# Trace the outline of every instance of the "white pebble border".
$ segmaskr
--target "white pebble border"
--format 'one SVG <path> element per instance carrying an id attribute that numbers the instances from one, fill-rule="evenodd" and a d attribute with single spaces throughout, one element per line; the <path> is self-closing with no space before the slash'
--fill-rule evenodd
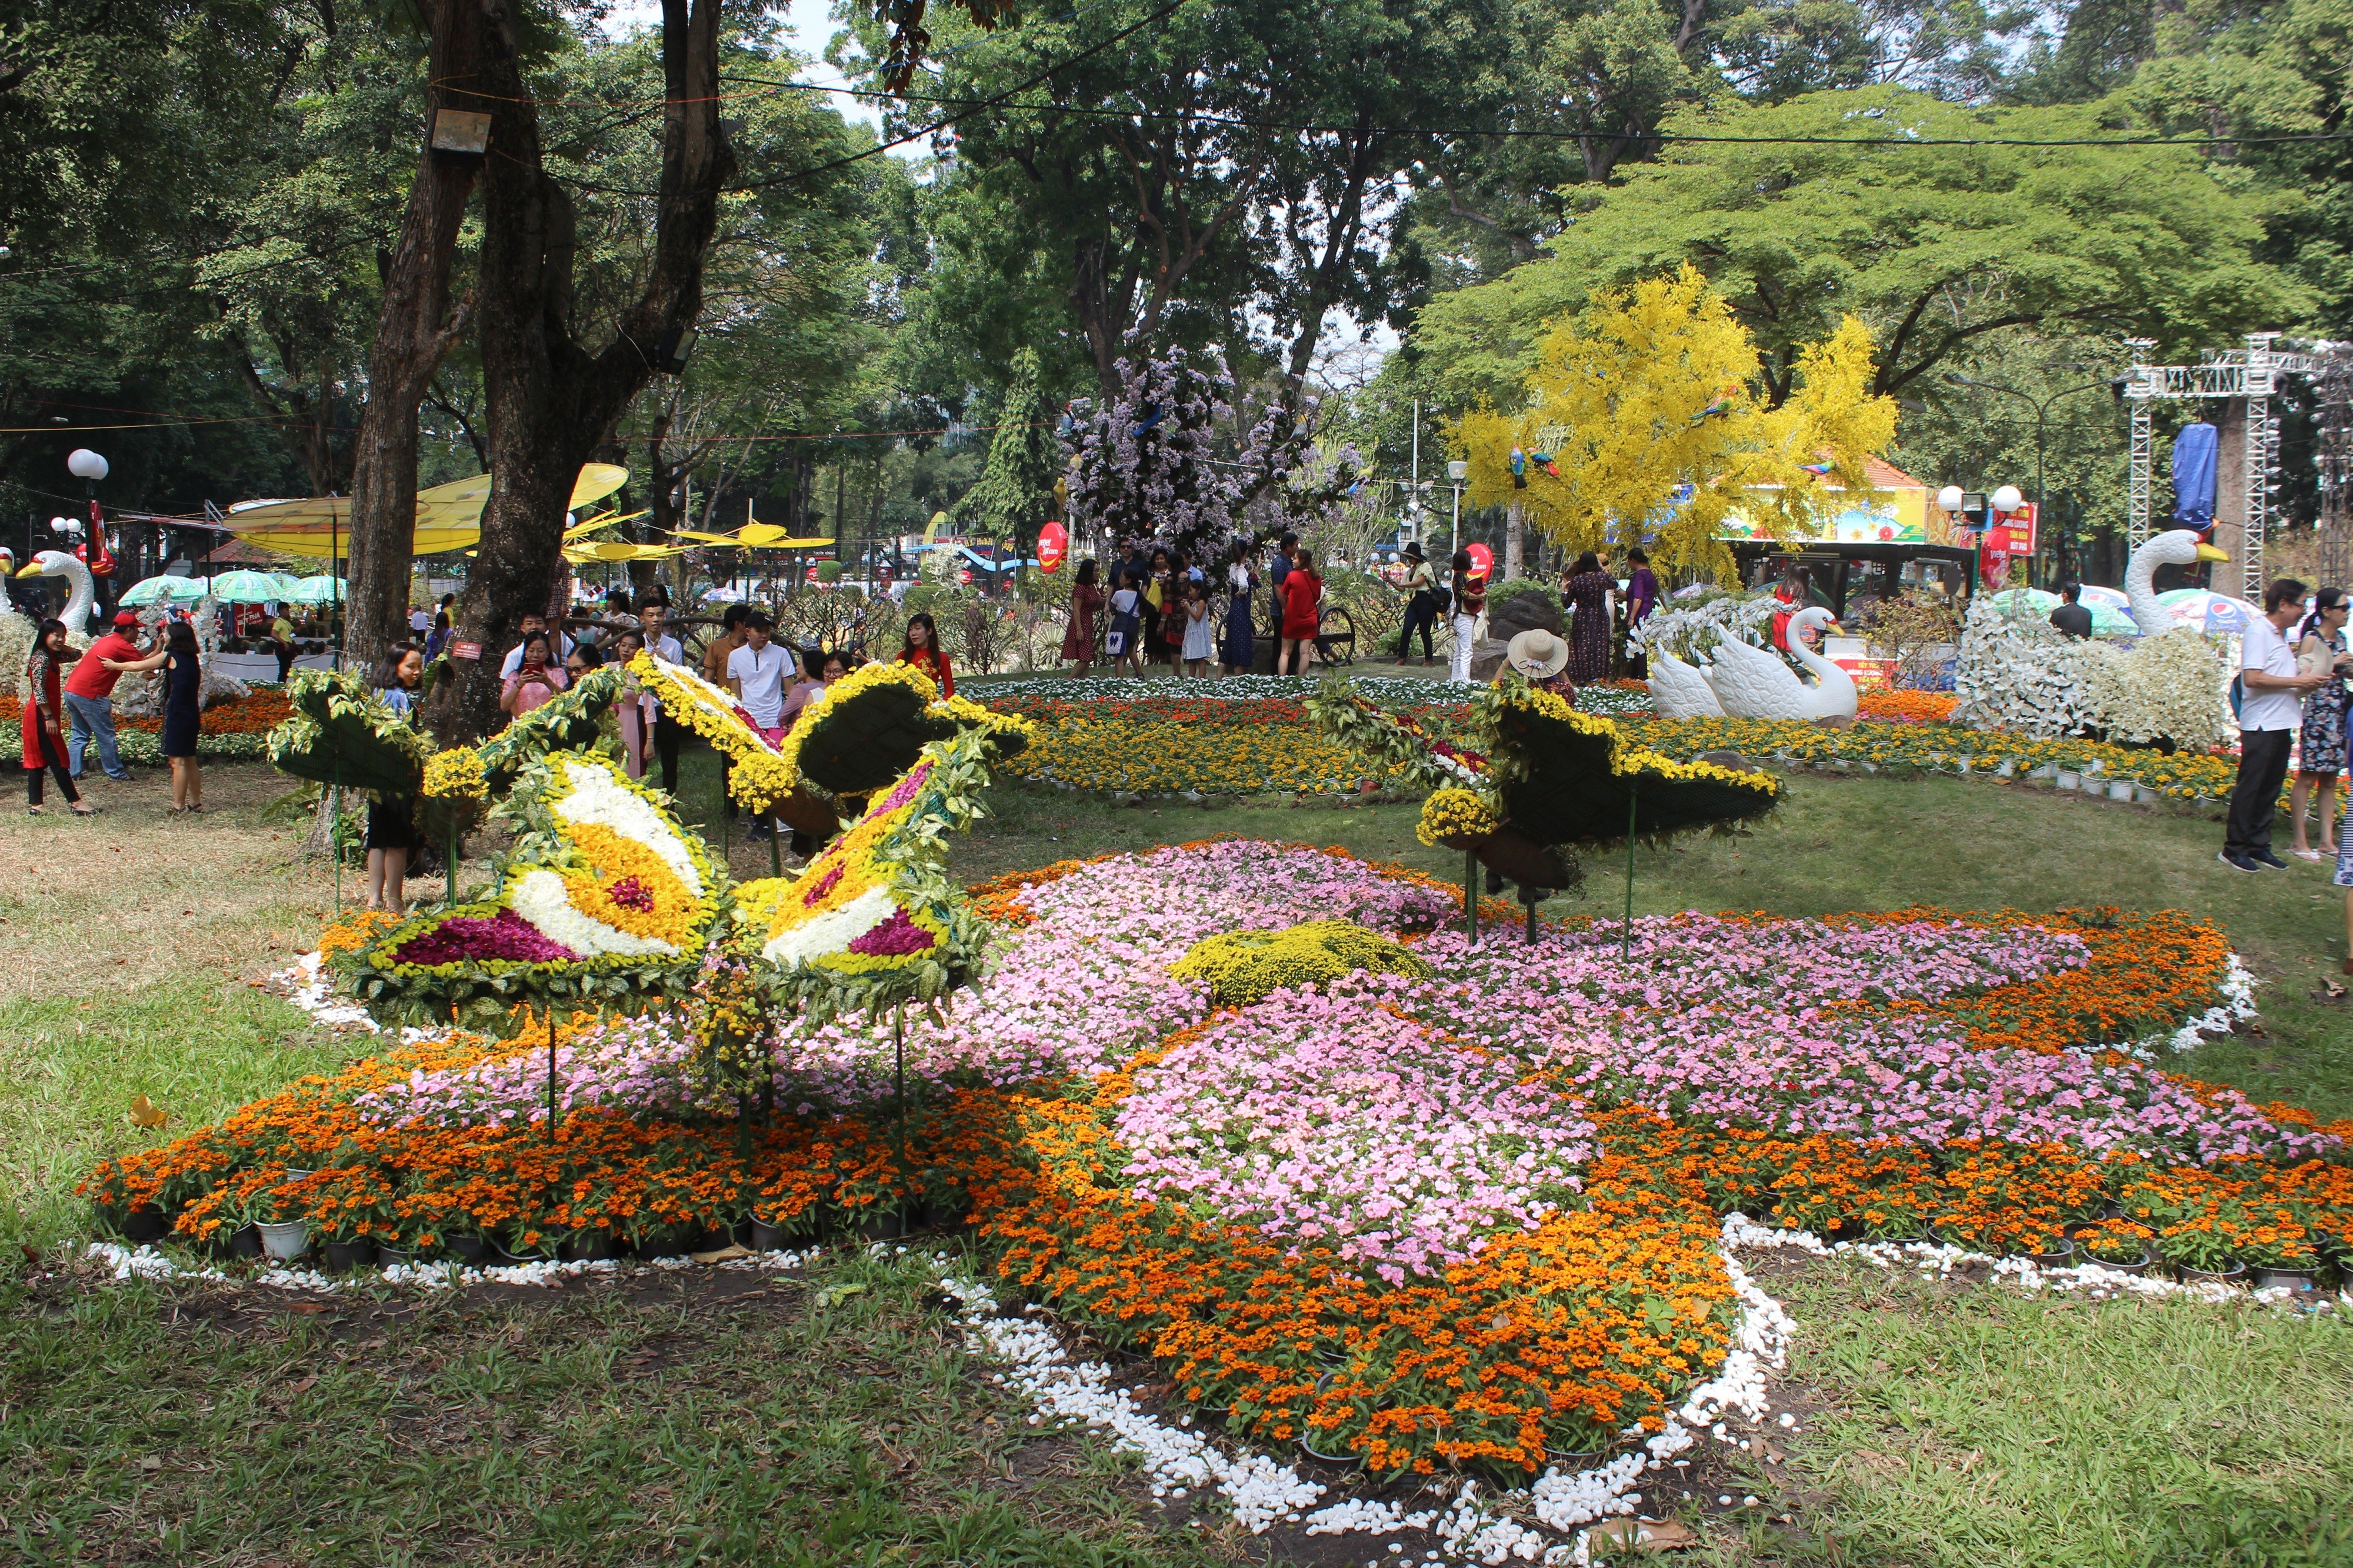
<path id="1" fill-rule="evenodd" d="M 314 1269 L 274 1267 L 237 1282 L 276 1289 L 326 1294 L 353 1290 L 375 1284 L 432 1290 L 460 1289 L 477 1285 L 545 1286 L 577 1278 L 645 1271 L 673 1271 L 709 1267 L 743 1270 L 780 1271 L 802 1268 L 820 1256 L 821 1248 L 802 1251 L 776 1251 L 727 1258 L 712 1265 L 682 1256 L 640 1261 L 607 1259 L 572 1261 L 546 1260 L 514 1266 L 470 1267 L 452 1262 L 396 1265 L 352 1274 L 329 1275 Z M 149 1244 L 133 1248 L 99 1240 L 84 1245 L 79 1256 L 110 1268 L 115 1279 L 228 1279 L 232 1277 L 217 1268 L 184 1266 Z"/>
<path id="2" fill-rule="evenodd" d="M 1591 1470 L 1548 1470 L 1527 1488 L 1495 1491 L 1466 1479 L 1442 1506 L 1409 1510 L 1396 1501 L 1354 1496 L 1323 1502 L 1327 1488 L 1300 1476 L 1295 1466 L 1247 1448 L 1231 1453 L 1189 1427 L 1189 1415 L 1170 1426 L 1112 1385 L 1113 1370 L 1103 1363 L 1073 1361 L 1054 1331 L 1029 1310 L 1020 1318 L 1003 1317 L 990 1289 L 978 1279 L 946 1269 L 938 1276 L 941 1289 L 965 1304 L 960 1322 L 968 1349 L 1008 1367 L 992 1380 L 1017 1392 L 1035 1406 L 1031 1426 L 1077 1424 L 1106 1435 L 1116 1447 L 1141 1458 L 1153 1497 L 1180 1503 L 1195 1491 L 1214 1489 L 1241 1525 L 1257 1534 L 1279 1522 L 1298 1524 L 1305 1534 L 1430 1532 L 1440 1542 L 1419 1560 L 1438 1563 L 1587 1564 L 1591 1553 L 1581 1527 L 1609 1516 L 1635 1514 L 1645 1472 L 1669 1469 L 1705 1427 L 1723 1436 L 1727 1412 L 1759 1420 L 1771 1414 L 1766 1386 L 1768 1372 L 1785 1364 L 1792 1324 L 1727 1252 L 1724 1263 L 1745 1310 L 1734 1345 L 1719 1374 L 1697 1386 L 1655 1436 L 1630 1426 L 1624 1435 L 1640 1445 Z"/>

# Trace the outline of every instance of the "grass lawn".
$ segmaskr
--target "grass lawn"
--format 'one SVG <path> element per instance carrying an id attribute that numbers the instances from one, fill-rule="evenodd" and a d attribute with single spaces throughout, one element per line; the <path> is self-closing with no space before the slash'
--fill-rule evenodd
<path id="1" fill-rule="evenodd" d="M 9 1248 L 0 1285 L 0 1554 L 25 1561 L 624 1563 L 692 1558 L 825 1563 L 1193 1563 L 1267 1552 L 1151 1504 L 1117 1460 L 1080 1439 L 1039 1436 L 965 1364 L 916 1269 L 842 1255 L 786 1279 L 706 1272 L 612 1287 L 307 1303 L 211 1284 L 103 1285 Z M 2353 1329 L 2250 1308 L 2032 1301 L 2004 1287 L 1927 1286 L 1857 1266 L 1771 1261 L 1758 1268 L 1801 1325 L 1790 1374 L 1777 1394 L 1814 1413 L 1748 1480 L 1767 1509 L 1702 1523 L 1704 1559 L 1738 1563 L 2313 1563 L 2353 1561 L 2342 1524 L 2353 1468 Z M 334 899 L 325 872 L 285 864 L 296 831 L 259 820 L 279 783 L 261 768 L 216 768 L 202 819 L 165 819 L 159 779 L 100 789 L 98 821 L 7 818 L 0 846 L 0 1232 L 38 1251 L 82 1230 L 69 1187 L 95 1157 L 153 1141 L 122 1114 L 144 1092 L 184 1130 L 353 1051 L 250 984 L 305 948 Z M 1735 908 L 1798 914 L 1930 902 L 1959 908 L 2176 907 L 2219 921 L 2262 980 L 2263 1034 L 2205 1047 L 2184 1069 L 2338 1116 L 2353 1115 L 2347 1004 L 2325 994 L 2345 952 L 2341 899 L 2319 866 L 2248 878 L 2215 862 L 2219 823 L 1978 782 L 1799 778 L 1777 820 L 1753 836 L 1637 855 L 1637 912 Z M 1460 861 L 1413 840 L 1413 806 L 1125 807 L 1046 789 L 995 791 L 992 820 L 955 849 L 963 878 L 1223 833 L 1335 845 L 1453 878 Z M 1623 858 L 1606 857 L 1548 914 L 1613 920 L 1623 907 Z M 702 751 L 687 755 L 684 816 L 716 831 L 716 767 Z M 1361 1562 L 1380 1549 L 1316 1538 L 1274 1543 L 1284 1560 Z M 736 875 L 765 875 L 769 852 L 734 841 Z"/>

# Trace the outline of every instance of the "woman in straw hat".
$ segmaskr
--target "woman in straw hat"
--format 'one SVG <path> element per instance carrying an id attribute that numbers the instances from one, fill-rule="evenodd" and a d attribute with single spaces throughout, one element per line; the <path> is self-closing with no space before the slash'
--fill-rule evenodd
<path id="1" fill-rule="evenodd" d="M 1538 689 L 1549 691 L 1573 702 L 1577 687 L 1565 672 L 1570 658 L 1569 644 L 1548 630 L 1534 628 L 1518 634 L 1508 642 L 1504 668 L 1516 671 Z M 1504 669 L 1499 669 L 1496 679 L 1500 683 Z"/>

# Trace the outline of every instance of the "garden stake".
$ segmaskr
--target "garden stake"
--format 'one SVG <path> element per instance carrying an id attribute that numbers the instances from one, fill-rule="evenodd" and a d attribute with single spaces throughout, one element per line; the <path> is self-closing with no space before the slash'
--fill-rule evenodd
<path id="1" fill-rule="evenodd" d="M 1526 910 L 1525 944 L 1534 945 L 1537 940 L 1538 920 L 1536 900 L 1534 896 L 1534 889 L 1523 886 L 1523 896 Z"/>
<path id="2" fill-rule="evenodd" d="M 1478 940 L 1478 921 L 1477 861 L 1474 850 L 1465 850 L 1464 902 L 1467 939 L 1470 944 L 1475 945 Z"/>
<path id="3" fill-rule="evenodd" d="M 556 1108 L 555 1065 L 556 1038 L 552 1001 L 547 1003 L 547 1076 L 548 1140 L 552 1146 L 555 1140 Z"/>
<path id="4" fill-rule="evenodd" d="M 1625 920 L 1621 941 L 1621 964 L 1630 960 L 1630 951 L 1631 921 L 1633 917 L 1633 891 L 1635 859 L 1635 844 L 1637 784 L 1630 780 L 1630 796 Z"/>
<path id="5" fill-rule="evenodd" d="M 459 855 L 462 835 L 454 829 L 448 837 L 445 882 L 445 908 L 455 908 L 459 894 Z"/>
<path id="6" fill-rule="evenodd" d="M 769 839 L 771 853 L 772 875 L 780 879 L 784 870 L 781 863 L 780 824 L 772 818 L 769 823 Z"/>
<path id="7" fill-rule="evenodd" d="M 896 1111 L 895 1137 L 903 1205 L 912 1206 L 904 1127 L 905 1096 L 903 1067 L 904 1001 L 901 999 L 894 1008 L 894 1094 Z M 904 1236 L 907 1226 L 907 1210 L 903 1206 L 901 1217 L 901 1234 Z"/>

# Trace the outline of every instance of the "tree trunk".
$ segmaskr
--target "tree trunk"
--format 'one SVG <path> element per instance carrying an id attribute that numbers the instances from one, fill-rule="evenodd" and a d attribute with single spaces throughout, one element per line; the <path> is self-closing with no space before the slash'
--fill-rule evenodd
<path id="1" fill-rule="evenodd" d="M 1513 501 L 1507 510 L 1504 558 L 1499 581 L 1510 582 L 1520 577 L 1524 560 L 1525 527 L 1524 509 L 1518 501 Z"/>
<path id="2" fill-rule="evenodd" d="M 498 724 L 499 663 L 525 615 L 543 612 L 560 574 L 564 515 L 580 468 L 650 379 L 664 334 L 691 327 L 701 309 L 703 264 L 716 225 L 719 192 L 735 168 L 718 121 L 720 0 L 664 0 L 661 55 L 665 78 L 663 147 L 652 255 L 642 291 L 622 312 L 613 340 L 593 355 L 572 336 L 574 219 L 568 196 L 543 171 L 535 109 L 522 58 L 527 19 L 520 0 L 478 0 L 484 15 L 484 89 L 493 113 L 489 155 L 483 170 L 483 237 L 479 315 L 493 479 L 477 560 L 459 605 L 459 637 L 480 646 L 480 659 L 458 664 L 458 678 L 436 693 L 432 722 L 444 740 L 479 736 Z"/>
<path id="3" fill-rule="evenodd" d="M 457 236 L 476 176 L 472 160 L 437 159 L 429 146 L 431 114 L 428 107 L 427 135 L 398 239 L 386 269 L 385 295 L 371 357 L 369 395 L 356 436 L 349 541 L 350 581 L 346 646 L 353 662 L 364 668 L 408 634 L 407 604 L 412 567 L 418 450 L 418 409 L 443 359 L 465 323 L 466 302 L 450 311 L 448 299 Z M 471 107 L 480 68 L 482 20 L 478 0 L 431 0 L 430 106 Z"/>

